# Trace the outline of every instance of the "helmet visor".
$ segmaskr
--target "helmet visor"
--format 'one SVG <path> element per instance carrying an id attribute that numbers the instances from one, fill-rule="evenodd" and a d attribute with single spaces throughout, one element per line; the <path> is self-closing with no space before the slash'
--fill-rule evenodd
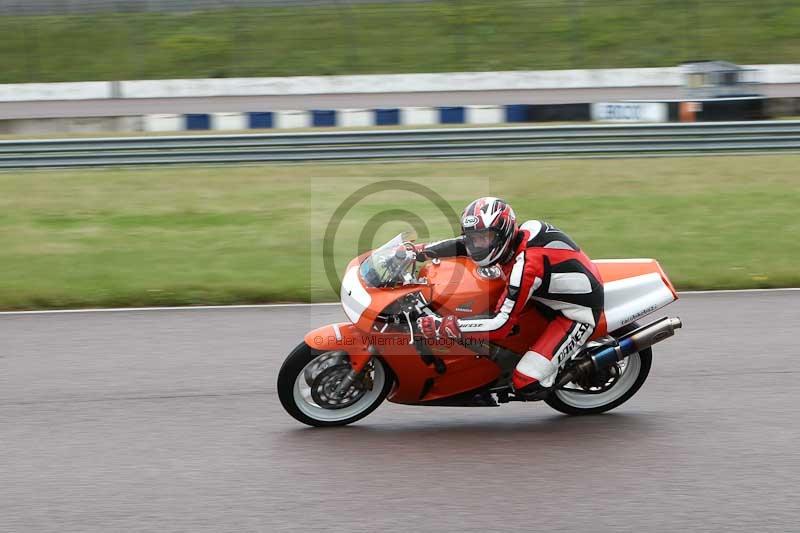
<path id="1" fill-rule="evenodd" d="M 496 230 L 492 228 L 478 230 L 465 232 L 465 243 L 467 251 L 471 258 L 476 261 L 480 261 L 490 256 L 500 245 L 500 236 Z"/>

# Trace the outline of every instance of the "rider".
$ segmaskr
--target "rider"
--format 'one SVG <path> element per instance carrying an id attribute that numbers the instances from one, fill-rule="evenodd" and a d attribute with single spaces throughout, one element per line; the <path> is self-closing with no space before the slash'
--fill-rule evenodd
<path id="1" fill-rule="evenodd" d="M 459 319 L 453 316 L 425 316 L 418 319 L 418 326 L 426 338 L 446 337 L 459 338 L 463 334 L 477 334 L 489 340 L 501 339 L 511 334 L 523 310 L 529 305 L 535 306 L 549 321 L 548 326 L 520 360 L 513 374 L 512 383 L 515 391 L 522 396 L 534 399 L 554 383 L 559 367 L 581 349 L 594 331 L 603 306 L 603 289 L 599 272 L 590 260 L 566 234 L 549 224 L 533 220 L 517 225 L 513 208 L 503 200 L 495 197 L 482 197 L 470 203 L 463 212 L 461 219 L 462 235 L 457 238 L 416 246 L 417 260 L 468 255 L 480 266 L 498 265 L 505 274 L 508 283 L 493 314 Z"/>

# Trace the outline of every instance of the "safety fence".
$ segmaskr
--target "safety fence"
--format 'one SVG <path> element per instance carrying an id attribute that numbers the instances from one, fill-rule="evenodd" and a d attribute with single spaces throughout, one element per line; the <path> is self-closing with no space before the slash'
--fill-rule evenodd
<path id="1" fill-rule="evenodd" d="M 581 157 L 646 156 L 703 153 L 789 151 L 800 151 L 800 121 L 766 121 L 701 124 L 618 125 L 534 127 L 475 128 L 314 133 L 218 135 L 7 141 L 0 142 L 0 168 L 22 168 L 180 164 L 192 163 L 196 164 L 376 160 L 504 157 L 532 158 L 553 157 L 566 158 Z"/>

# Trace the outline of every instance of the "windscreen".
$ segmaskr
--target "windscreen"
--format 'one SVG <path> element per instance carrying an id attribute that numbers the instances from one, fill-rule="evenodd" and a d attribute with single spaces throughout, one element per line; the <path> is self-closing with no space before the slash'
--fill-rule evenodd
<path id="1" fill-rule="evenodd" d="M 411 232 L 405 232 L 398 235 L 388 242 L 375 250 L 370 255 L 362 264 L 360 268 L 360 274 L 367 285 L 373 287 L 390 287 L 403 284 L 412 280 L 414 268 L 416 261 L 416 256 L 410 244 L 417 236 Z"/>

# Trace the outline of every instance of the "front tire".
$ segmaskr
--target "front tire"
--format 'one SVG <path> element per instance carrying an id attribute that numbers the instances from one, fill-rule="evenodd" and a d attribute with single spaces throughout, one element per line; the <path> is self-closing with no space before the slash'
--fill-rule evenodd
<path id="1" fill-rule="evenodd" d="M 379 358 L 375 357 L 370 362 L 371 367 L 368 372 L 372 386 L 367 390 L 361 391 L 338 406 L 330 405 L 323 407 L 317 403 L 320 399 L 319 392 L 312 391 L 313 380 L 326 370 L 342 366 L 345 362 L 349 365 L 346 354 L 342 352 L 320 352 L 301 342 L 284 362 L 279 372 L 277 385 L 280 401 L 287 413 L 297 420 L 310 426 L 321 427 L 343 426 L 354 422 L 368 415 L 382 403 L 390 391 L 394 380 L 392 372 Z"/>

